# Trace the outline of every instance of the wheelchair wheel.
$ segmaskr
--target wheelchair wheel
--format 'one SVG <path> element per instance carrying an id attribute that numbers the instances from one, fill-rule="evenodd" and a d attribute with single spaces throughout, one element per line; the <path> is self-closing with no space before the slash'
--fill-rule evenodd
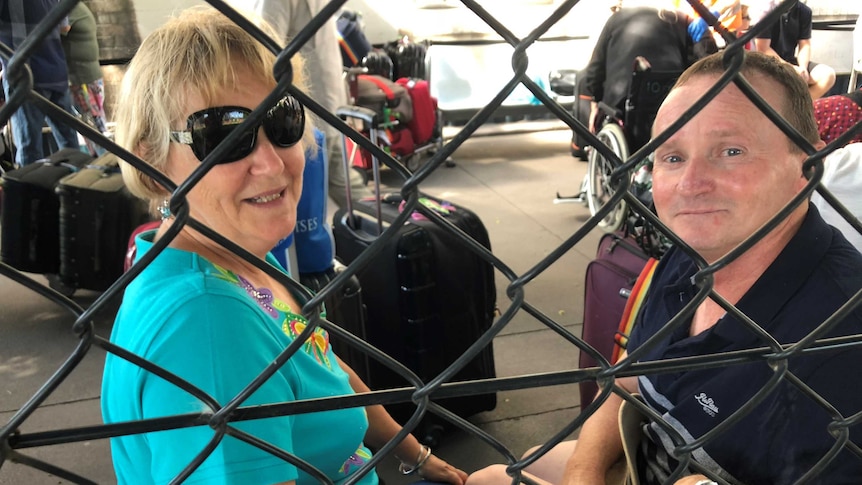
<path id="1" fill-rule="evenodd" d="M 614 191 L 611 185 L 611 174 L 616 167 L 613 161 L 606 158 L 593 148 L 589 154 L 588 167 L 587 200 L 591 215 L 595 215 L 612 196 Z M 598 139 L 607 146 L 623 161 L 629 157 L 628 148 L 622 128 L 616 124 L 610 123 L 603 126 L 597 135 Z M 621 228 L 626 219 L 627 209 L 627 204 L 623 199 L 609 214 L 598 223 L 598 227 L 607 232 L 613 232 Z"/>

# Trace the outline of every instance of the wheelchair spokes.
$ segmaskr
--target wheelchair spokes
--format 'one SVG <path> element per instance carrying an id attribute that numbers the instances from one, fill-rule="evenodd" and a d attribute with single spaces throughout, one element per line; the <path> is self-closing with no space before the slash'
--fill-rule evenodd
<path id="1" fill-rule="evenodd" d="M 601 155 L 598 150 L 592 149 L 589 155 L 586 189 L 587 200 L 591 215 L 595 215 L 611 198 L 614 192 L 611 182 L 611 175 L 616 166 L 615 162 Z M 597 134 L 598 139 L 607 146 L 622 160 L 628 159 L 628 147 L 621 127 L 613 123 L 608 123 Z M 609 214 L 598 223 L 598 227 L 607 232 L 613 232 L 619 230 L 623 225 L 628 215 L 628 205 L 623 199 Z"/>

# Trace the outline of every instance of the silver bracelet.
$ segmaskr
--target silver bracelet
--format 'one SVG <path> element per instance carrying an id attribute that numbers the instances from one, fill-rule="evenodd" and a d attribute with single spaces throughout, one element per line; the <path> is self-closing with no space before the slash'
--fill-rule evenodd
<path id="1" fill-rule="evenodd" d="M 702 479 L 695 483 L 694 485 L 718 485 L 717 482 L 714 481 L 709 479 Z"/>
<path id="2" fill-rule="evenodd" d="M 417 473 L 421 467 L 425 464 L 432 454 L 430 447 L 425 445 L 421 445 L 420 451 L 417 457 L 417 463 L 412 467 L 406 464 L 402 461 L 399 465 L 398 470 L 404 475 L 409 475 Z"/>

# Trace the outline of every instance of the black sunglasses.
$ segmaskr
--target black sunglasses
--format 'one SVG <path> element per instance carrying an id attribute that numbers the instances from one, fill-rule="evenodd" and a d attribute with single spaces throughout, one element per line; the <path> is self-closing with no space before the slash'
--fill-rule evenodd
<path id="1" fill-rule="evenodd" d="M 183 131 L 171 131 L 170 136 L 172 141 L 190 146 L 195 156 L 201 161 L 215 149 L 217 145 L 244 121 L 249 117 L 251 109 L 234 106 L 208 108 L 191 114 L 187 120 L 187 129 Z M 272 144 L 283 148 L 293 146 L 301 140 L 305 125 L 305 113 L 302 105 L 294 98 L 288 95 L 283 98 L 266 114 L 262 124 L 264 131 Z M 246 157 L 251 154 L 255 146 L 259 126 L 246 132 L 217 163 L 230 163 Z"/>

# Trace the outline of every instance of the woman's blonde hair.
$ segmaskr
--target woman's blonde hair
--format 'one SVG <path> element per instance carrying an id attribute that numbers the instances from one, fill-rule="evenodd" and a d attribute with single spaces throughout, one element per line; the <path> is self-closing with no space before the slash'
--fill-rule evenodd
<path id="1" fill-rule="evenodd" d="M 116 139 L 119 144 L 161 171 L 165 173 L 171 128 L 185 122 L 186 108 L 191 94 L 202 97 L 207 104 L 218 95 L 235 86 L 239 72 L 259 79 L 272 88 L 276 86 L 273 70 L 276 56 L 243 29 L 212 7 L 200 6 L 185 10 L 149 35 L 143 42 L 131 62 L 123 80 L 116 116 Z M 149 201 L 151 210 L 155 215 L 158 204 L 167 196 L 167 190 L 129 163 L 122 162 L 121 167 L 126 185 L 133 194 Z M 302 59 L 297 55 L 291 59 L 294 85 L 305 91 Z M 307 122 L 302 144 L 307 147 L 314 147 L 311 122 Z M 279 38 L 269 26 L 252 15 L 247 16 L 272 38 Z"/>

